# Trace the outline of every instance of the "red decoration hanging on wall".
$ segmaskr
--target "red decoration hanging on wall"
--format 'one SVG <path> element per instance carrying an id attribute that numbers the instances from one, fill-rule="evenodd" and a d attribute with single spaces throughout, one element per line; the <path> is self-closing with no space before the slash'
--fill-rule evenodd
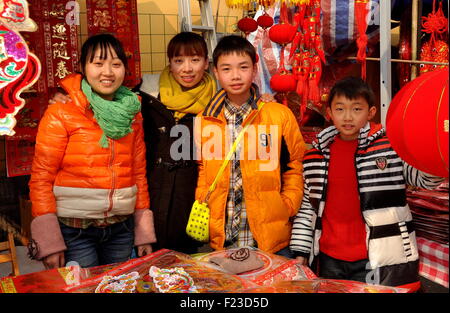
<path id="1" fill-rule="evenodd" d="M 386 130 L 392 146 L 401 158 L 414 167 L 427 173 L 442 177 L 448 177 L 449 155 L 449 104 L 448 99 L 449 77 L 448 67 L 423 74 L 406 85 L 396 94 L 389 107 L 386 119 Z"/>
<path id="2" fill-rule="evenodd" d="M 361 78 L 366 81 L 366 53 L 367 43 L 368 39 L 366 33 L 367 27 L 367 23 L 366 18 L 368 11 L 368 0 L 355 0 L 355 10 L 356 22 L 359 35 L 358 34 L 357 43 L 358 50 L 357 55 L 357 60 L 361 65 Z"/>
<path id="3" fill-rule="evenodd" d="M 22 1 L 2 0 L 0 3 L 0 135 L 4 135 L 11 136 L 15 134 L 15 127 L 17 123 L 16 114 L 24 107 L 25 103 L 22 92 L 32 86 L 38 80 L 41 69 L 41 64 L 35 55 L 30 51 L 28 46 L 20 32 L 33 32 L 37 30 L 37 25 L 29 16 L 29 9 L 27 1 L 23 0 Z"/>
<path id="4" fill-rule="evenodd" d="M 258 23 L 252 18 L 248 17 L 244 17 L 238 21 L 237 26 L 238 27 L 240 31 L 244 32 L 247 37 L 249 33 L 256 31 L 258 27 Z"/>
<path id="5" fill-rule="evenodd" d="M 286 2 L 285 4 L 283 1 L 280 12 L 280 23 L 272 26 L 269 31 L 269 36 L 270 40 L 277 43 L 281 46 L 279 67 L 277 73 L 271 77 L 270 84 L 272 90 L 283 94 L 283 102 L 286 106 L 287 104 L 286 92 L 295 91 L 296 87 L 296 77 L 289 71 L 285 68 L 284 61 L 285 57 L 284 54 L 286 45 L 293 41 L 296 33 L 296 27 L 290 24 L 288 19 Z"/>
<path id="6" fill-rule="evenodd" d="M 128 60 L 128 70 L 125 77 L 124 85 L 128 87 L 133 87 L 138 84 L 141 78 L 139 40 L 137 9 L 137 0 L 86 0 L 88 23 L 88 35 L 90 36 L 99 33 L 106 32 L 114 34 L 122 43 Z"/>
<path id="7" fill-rule="evenodd" d="M 297 4 L 297 10 L 294 16 L 295 27 L 297 32 L 290 49 L 290 59 L 297 82 L 296 91 L 301 99 L 300 119 L 306 121 L 304 118 L 307 106 L 315 106 L 320 109 L 321 105 L 321 97 L 319 87 L 320 80 L 322 75 L 322 63 L 326 63 L 325 54 L 322 47 L 322 43 L 320 31 L 321 29 L 321 4 L 319 0 L 302 1 Z"/>
<path id="8" fill-rule="evenodd" d="M 258 26 L 262 27 L 265 31 L 268 27 L 269 29 L 274 23 L 274 21 L 272 17 L 266 13 L 264 13 L 264 14 L 258 17 L 257 22 Z"/>
<path id="9" fill-rule="evenodd" d="M 435 1 L 433 1 L 433 8 L 431 13 L 426 17 L 422 17 L 422 32 L 430 34 L 430 39 L 421 46 L 420 60 L 434 62 L 447 63 L 449 59 L 449 50 L 448 43 L 444 40 L 447 40 L 448 26 L 448 20 L 445 16 L 442 10 L 442 2 L 440 2 L 438 11 L 435 10 Z M 444 65 L 421 64 L 420 73 L 425 73 L 434 69 L 448 67 Z"/>
<path id="10" fill-rule="evenodd" d="M 34 20 L 38 26 L 36 32 L 24 32 L 23 36 L 29 47 L 30 51 L 36 55 L 42 65 L 41 74 L 37 82 L 32 86 L 32 91 L 24 94 L 26 105 L 17 115 L 16 133 L 7 140 L 19 140 L 23 139 L 34 140 L 37 132 L 37 125 L 44 112 L 47 107 L 49 97 L 55 93 L 59 83 L 65 76 L 78 70 L 78 30 L 77 21 L 68 18 L 78 9 L 75 7 L 66 6 L 68 1 L 60 0 L 28 0 L 30 7 L 30 18 Z"/>

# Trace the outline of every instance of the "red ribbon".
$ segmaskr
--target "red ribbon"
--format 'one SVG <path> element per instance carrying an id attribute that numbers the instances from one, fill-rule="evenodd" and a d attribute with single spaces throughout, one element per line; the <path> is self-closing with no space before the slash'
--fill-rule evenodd
<path id="1" fill-rule="evenodd" d="M 361 71 L 361 76 L 363 80 L 366 80 L 366 53 L 367 41 L 368 41 L 366 33 L 367 25 L 366 19 L 368 12 L 367 6 L 368 2 L 367 0 L 355 0 L 355 14 L 356 20 L 359 36 L 356 42 L 357 42 L 358 51 L 357 54 L 357 61 L 362 64 Z"/>

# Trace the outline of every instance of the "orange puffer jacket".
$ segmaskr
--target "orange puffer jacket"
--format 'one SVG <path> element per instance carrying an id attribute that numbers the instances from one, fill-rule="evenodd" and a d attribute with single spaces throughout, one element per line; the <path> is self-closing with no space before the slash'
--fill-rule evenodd
<path id="1" fill-rule="evenodd" d="M 265 103 L 244 136 L 241 142 L 242 150 L 240 161 L 244 198 L 248 221 L 252 234 L 260 249 L 269 252 L 276 252 L 288 246 L 291 234 L 292 224 L 290 220 L 297 213 L 303 194 L 302 160 L 306 147 L 296 120 L 290 109 L 278 103 Z M 209 188 L 213 182 L 217 173 L 223 162 L 231 144 L 227 137 L 227 122 L 224 115 L 223 103 L 226 91 L 220 90 L 203 112 L 198 115 L 195 127 L 195 138 L 197 146 L 197 158 L 201 159 L 199 163 L 199 176 L 195 199 L 204 200 Z M 230 162 L 211 195 L 208 203 L 210 210 L 210 246 L 215 249 L 223 249 L 225 241 L 226 207 L 230 181 Z M 254 85 L 254 97 L 251 111 L 242 124 L 243 128 L 257 111 L 257 89 Z"/>
<path id="2" fill-rule="evenodd" d="M 132 124 L 133 131 L 121 139 L 115 140 L 108 139 L 109 148 L 102 148 L 99 144 L 102 132 L 94 117 L 87 100 L 81 89 L 81 75 L 75 73 L 61 82 L 62 86 L 69 94 L 72 101 L 66 104 L 58 103 L 49 106 L 40 123 L 30 181 L 30 195 L 32 202 L 32 213 L 35 217 L 50 213 L 55 213 L 61 217 L 84 218 L 101 218 L 117 215 L 126 215 L 133 214 L 136 209 L 149 209 L 149 199 L 146 175 L 145 146 L 143 138 L 142 117 L 139 112 Z"/>

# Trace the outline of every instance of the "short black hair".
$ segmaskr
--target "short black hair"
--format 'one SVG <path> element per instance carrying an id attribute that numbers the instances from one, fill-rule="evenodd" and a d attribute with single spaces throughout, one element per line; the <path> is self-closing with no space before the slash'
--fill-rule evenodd
<path id="1" fill-rule="evenodd" d="M 375 97 L 373 91 L 369 85 L 365 81 L 358 77 L 346 77 L 336 82 L 332 88 L 329 95 L 327 105 L 330 107 L 333 100 L 335 96 L 344 96 L 348 99 L 353 100 L 361 97 L 365 99 L 369 105 L 369 108 L 375 105 Z"/>
<path id="2" fill-rule="evenodd" d="M 247 39 L 237 35 L 229 35 L 221 38 L 213 52 L 213 63 L 216 68 L 217 66 L 218 60 L 220 56 L 224 55 L 228 55 L 234 53 L 242 55 L 244 54 L 248 55 L 251 59 L 253 64 L 257 63 L 256 62 L 256 51 L 254 47 Z"/>
<path id="3" fill-rule="evenodd" d="M 167 49 L 167 56 L 169 60 L 173 58 L 181 55 L 182 52 L 185 55 L 192 56 L 197 55 L 205 58 L 206 60 L 208 57 L 208 51 L 206 43 L 203 37 L 196 33 L 190 32 L 180 32 L 172 38 L 169 42 Z"/>
<path id="4" fill-rule="evenodd" d="M 95 51 L 100 47 L 100 59 L 106 59 L 108 55 L 108 50 L 114 50 L 118 57 L 122 62 L 127 70 L 128 64 L 126 54 L 122 44 L 116 37 L 111 34 L 105 33 L 101 33 L 90 37 L 84 42 L 81 49 L 80 62 L 80 68 L 82 73 L 84 73 L 84 70 L 87 63 L 92 63 L 95 56 Z"/>

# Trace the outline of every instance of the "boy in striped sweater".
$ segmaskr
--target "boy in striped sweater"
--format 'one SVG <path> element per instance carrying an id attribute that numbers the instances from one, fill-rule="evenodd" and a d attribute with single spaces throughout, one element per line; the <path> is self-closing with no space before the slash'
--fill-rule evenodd
<path id="1" fill-rule="evenodd" d="M 406 201 L 406 183 L 428 189 L 436 186 L 444 180 L 422 172 L 403 162 L 392 148 L 381 125 L 370 122 L 376 112 L 373 90 L 360 78 L 349 77 L 337 82 L 330 93 L 327 111 L 334 125 L 327 128 L 318 135 L 312 149 L 306 152 L 303 160 L 304 170 L 304 194 L 301 207 L 295 218 L 291 236 L 290 249 L 303 264 L 312 264 L 314 259 L 318 258 L 318 275 L 324 278 L 354 280 L 369 283 L 405 287 L 416 291 L 420 286 L 418 273 L 419 258 L 414 230 L 411 223 L 412 216 Z"/>

